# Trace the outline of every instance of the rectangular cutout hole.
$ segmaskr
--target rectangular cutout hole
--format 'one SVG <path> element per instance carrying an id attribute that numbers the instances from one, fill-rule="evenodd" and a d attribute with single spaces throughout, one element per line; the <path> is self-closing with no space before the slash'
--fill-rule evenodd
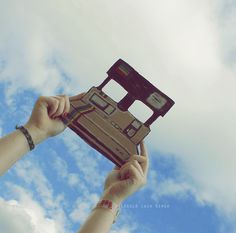
<path id="1" fill-rule="evenodd" d="M 129 110 L 129 111 L 132 115 L 143 123 L 144 123 L 152 116 L 153 112 L 151 109 L 142 102 L 137 100 L 138 101 L 136 101 L 132 104 L 128 110 Z"/>
<path id="2" fill-rule="evenodd" d="M 124 98 L 127 93 L 127 91 L 115 81 L 114 80 L 110 80 L 102 90 L 103 92 L 114 100 L 118 103 L 120 100 Z"/>

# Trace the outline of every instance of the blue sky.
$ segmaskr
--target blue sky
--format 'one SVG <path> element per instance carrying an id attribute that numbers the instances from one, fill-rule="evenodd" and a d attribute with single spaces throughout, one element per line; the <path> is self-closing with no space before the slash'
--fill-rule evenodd
<path id="1" fill-rule="evenodd" d="M 64 228 L 62 232 L 75 232 L 79 229 L 80 223 L 80 219 L 86 216 L 94 203 L 90 200 L 86 199 L 87 194 L 93 195 L 95 200 L 102 192 L 104 176 L 112 169 L 113 165 L 100 155 L 99 153 L 92 149 L 68 129 L 63 134 L 58 137 L 50 139 L 37 147 L 35 151 L 30 153 L 26 156 L 6 174 L 1 178 L 0 193 L 5 202 L 15 200 L 18 202 L 23 202 L 24 196 L 31 195 L 31 199 L 39 205 L 43 207 L 45 212 L 44 218 L 48 218 L 54 221 L 63 221 L 57 219 L 54 214 L 63 213 L 64 224 Z M 158 232 L 162 233 L 181 232 L 222 232 L 221 229 L 230 229 L 230 225 L 227 220 L 217 214 L 212 206 L 206 205 L 202 206 L 197 203 L 193 196 L 189 193 L 181 197 L 176 196 L 166 196 L 156 199 L 151 198 L 152 193 L 149 189 L 151 184 L 147 184 L 145 188 L 128 199 L 123 205 L 121 215 L 114 232 Z M 37 99 L 37 95 L 28 91 L 23 93 L 21 91 L 14 99 L 14 107 L 10 108 L 6 105 L 5 101 L 1 101 L 1 112 L 5 113 L 1 115 L 2 129 L 2 135 L 12 131 L 15 124 L 23 123 L 28 114 L 27 110 L 32 107 L 33 101 Z M 176 172 L 177 161 L 170 155 L 164 155 L 157 151 L 150 153 L 151 163 L 151 172 L 158 172 L 158 183 L 168 178 L 176 179 L 178 175 Z M 66 137 L 73 138 L 74 153 L 70 151 L 66 142 L 64 141 Z M 89 170 L 90 163 L 93 163 L 94 170 L 89 178 L 86 178 L 86 170 Z M 1 100 L 4 100 L 4 92 L 6 87 L 1 84 Z M 76 159 L 82 159 L 86 158 L 88 161 L 81 163 L 76 163 Z M 50 202 L 61 198 L 55 206 Z M 76 205 L 79 197 L 79 201 L 78 205 L 85 204 L 85 207 Z M 154 152 L 159 155 L 154 159 Z M 11 121 L 7 120 L 10 115 Z M 95 180 L 90 183 L 90 179 Z M 82 149 L 82 153 L 78 151 Z M 149 177 L 149 180 L 154 178 Z M 0 220 L 0 225 L 3 224 Z M 1 212 L 4 213 L 2 208 Z"/>
<path id="2" fill-rule="evenodd" d="M 234 183 L 236 158 L 235 153 L 236 138 L 233 126 L 236 122 L 236 110 L 231 101 L 236 98 L 234 89 L 236 69 L 234 56 L 236 32 L 234 28 L 236 7 L 233 1 L 189 1 L 185 0 L 171 1 L 118 1 L 64 1 L 32 1 L 24 0 L 20 3 L 15 0 L 1 2 L 0 16 L 0 137 L 13 131 L 16 124 L 24 124 L 28 118 L 34 103 L 39 95 L 54 95 L 64 93 L 71 96 L 87 90 L 92 86 L 100 84 L 106 76 L 106 71 L 118 58 L 122 58 L 133 66 L 150 81 L 175 100 L 176 104 L 166 116 L 153 124 L 151 133 L 146 139 L 151 161 L 147 186 L 124 202 L 119 219 L 112 229 L 111 233 L 154 232 L 167 233 L 176 232 L 180 233 L 197 232 L 232 233 L 236 232 L 236 187 Z M 91 148 L 67 128 L 63 134 L 45 141 L 20 161 L 0 179 L 0 228 L 3 233 L 19 232 L 29 233 L 48 232 L 67 233 L 76 232 L 97 201 L 102 191 L 105 176 L 114 166 L 97 152 Z M 137 112 L 142 114 L 142 109 L 138 107 Z M 113 86 L 110 91 L 117 94 Z"/>

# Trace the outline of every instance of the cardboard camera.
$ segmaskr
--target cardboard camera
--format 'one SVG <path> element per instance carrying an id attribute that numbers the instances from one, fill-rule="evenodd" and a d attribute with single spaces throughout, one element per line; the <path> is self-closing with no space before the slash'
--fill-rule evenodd
<path id="1" fill-rule="evenodd" d="M 159 90 L 143 77 L 128 64 L 120 59 L 107 71 L 108 77 L 97 87 L 93 87 L 80 98 L 69 102 L 71 105 L 70 111 L 67 116 L 62 119 L 65 124 L 89 144 L 119 167 L 123 165 L 127 159 L 134 154 L 138 154 L 138 146 L 143 139 L 150 133 L 150 125 L 160 116 L 164 116 L 174 104 L 173 100 Z M 145 105 L 151 109 L 153 113 L 148 120 L 144 123 L 134 117 L 128 110 L 130 107 L 136 100 L 142 101 Z M 114 80 L 126 90 L 127 94 L 121 101 L 117 102 L 103 92 L 103 89 L 110 80 Z"/>

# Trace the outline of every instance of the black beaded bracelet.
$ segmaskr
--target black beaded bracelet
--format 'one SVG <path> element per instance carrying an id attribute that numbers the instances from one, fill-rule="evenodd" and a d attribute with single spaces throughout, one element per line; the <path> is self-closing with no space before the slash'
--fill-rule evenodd
<path id="1" fill-rule="evenodd" d="M 28 142 L 30 149 L 31 150 L 33 150 L 35 147 L 33 140 L 27 129 L 23 126 L 19 126 L 17 124 L 15 128 L 20 130 L 25 136 Z"/>

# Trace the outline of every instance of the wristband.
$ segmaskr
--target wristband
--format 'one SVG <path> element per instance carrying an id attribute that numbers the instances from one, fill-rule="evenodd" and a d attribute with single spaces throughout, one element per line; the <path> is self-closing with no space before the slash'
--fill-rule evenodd
<path id="1" fill-rule="evenodd" d="M 119 205 L 118 205 L 110 200 L 107 200 L 103 199 L 99 201 L 96 206 L 93 210 L 96 209 L 101 208 L 109 210 L 113 215 L 114 217 L 113 223 L 115 223 L 117 218 L 118 217 L 120 212 L 119 209 Z"/>
<path id="2" fill-rule="evenodd" d="M 30 151 L 34 149 L 35 147 L 33 140 L 27 129 L 23 126 L 19 126 L 17 124 L 15 128 L 18 129 L 23 133 L 26 138 L 29 145 Z"/>

